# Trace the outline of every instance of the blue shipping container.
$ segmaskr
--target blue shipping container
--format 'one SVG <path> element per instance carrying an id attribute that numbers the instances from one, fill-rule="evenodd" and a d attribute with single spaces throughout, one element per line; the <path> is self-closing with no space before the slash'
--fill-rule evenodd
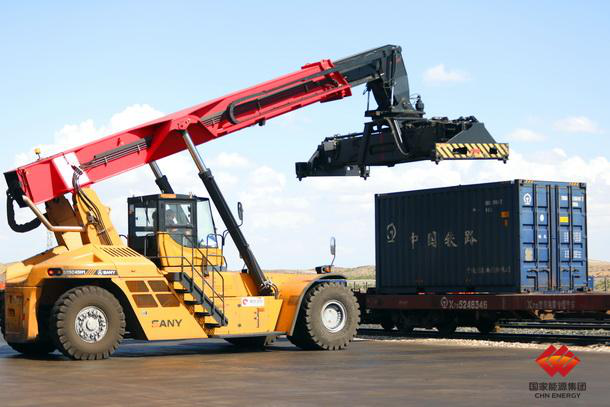
<path id="1" fill-rule="evenodd" d="M 512 181 L 375 195 L 376 226 L 376 267 L 377 289 L 379 293 L 514 292 L 560 292 L 588 290 L 586 208 L 586 186 L 582 183 L 571 183 L 516 180 Z"/>

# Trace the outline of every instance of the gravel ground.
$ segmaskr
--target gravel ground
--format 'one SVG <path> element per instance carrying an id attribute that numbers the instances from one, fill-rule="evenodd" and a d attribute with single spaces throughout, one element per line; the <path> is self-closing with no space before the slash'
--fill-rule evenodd
<path id="1" fill-rule="evenodd" d="M 445 346 L 463 346 L 474 347 L 497 348 L 532 349 L 546 349 L 550 343 L 507 342 L 503 341 L 467 339 L 433 338 L 412 338 L 408 337 L 402 338 L 389 337 L 381 335 L 377 336 L 366 335 L 360 337 L 363 339 L 379 341 L 386 341 Z M 605 330 L 571 330 L 525 329 L 499 328 L 499 333 L 516 334 L 529 334 L 538 335 L 551 334 L 591 336 L 605 336 L 609 335 L 609 331 Z M 570 349 L 576 351 L 597 352 L 610 353 L 610 346 L 599 344 L 586 346 L 569 346 Z M 462 327 L 455 332 L 478 332 L 476 328 Z M 379 325 L 361 325 L 361 328 L 370 329 L 380 329 Z M 435 330 L 416 329 L 416 331 L 420 331 L 433 333 Z"/>
<path id="2" fill-rule="evenodd" d="M 521 333 L 526 334 L 544 334 L 567 335 L 592 336 L 610 336 L 610 331 L 602 329 L 594 330 L 583 330 L 547 329 L 513 328 L 509 328 L 503 327 L 498 331 L 502 333 L 513 334 L 517 334 Z M 460 328 L 460 332 L 476 332 L 476 328 Z"/>

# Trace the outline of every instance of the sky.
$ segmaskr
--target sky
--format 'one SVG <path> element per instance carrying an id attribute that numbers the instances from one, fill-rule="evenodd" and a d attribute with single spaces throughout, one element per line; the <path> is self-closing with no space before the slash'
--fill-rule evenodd
<path id="1" fill-rule="evenodd" d="M 293 162 L 307 160 L 323 137 L 362 130 L 366 100 L 361 86 L 344 100 L 314 105 L 200 146 L 200 152 L 212 170 L 232 207 L 242 200 L 245 210 L 244 232 L 263 268 L 307 268 L 330 261 L 328 243 L 331 235 L 337 238 L 337 265 L 354 266 L 374 263 L 374 194 L 388 192 L 520 178 L 587 182 L 589 197 L 589 258 L 610 260 L 606 244 L 610 239 L 610 126 L 604 119 L 609 117 L 610 57 L 608 53 L 610 4 L 602 1 L 425 2 L 403 1 L 377 3 L 350 1 L 267 2 L 149 1 L 114 2 L 3 2 L 0 6 L 0 130 L 2 172 L 33 160 L 35 146 L 46 156 L 175 111 L 298 70 L 303 64 L 324 59 L 337 59 L 388 43 L 402 46 L 412 92 L 422 95 L 428 116 L 476 116 L 498 141 L 511 143 L 510 163 L 490 162 L 426 162 L 373 169 L 370 179 L 314 178 L 296 181 Z M 149 168 L 140 169 L 94 186 L 103 201 L 112 208 L 112 218 L 120 232 L 126 233 L 126 197 L 158 192 Z M 47 233 L 41 228 L 27 234 L 16 234 L 8 228 L 4 212 L 0 219 L 0 262 L 8 262 L 26 258 L 48 247 Z M 182 153 L 158 162 L 178 191 L 206 196 L 187 153 Z M 227 244 L 229 269 L 242 267 L 232 243 Z M 20 220 L 31 216 L 20 209 Z"/>

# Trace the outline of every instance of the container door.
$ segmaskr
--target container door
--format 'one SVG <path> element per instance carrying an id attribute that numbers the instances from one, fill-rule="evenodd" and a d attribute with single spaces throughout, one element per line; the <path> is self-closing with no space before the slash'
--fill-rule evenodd
<path id="1" fill-rule="evenodd" d="M 521 276 L 521 288 L 525 291 L 546 291 L 552 289 L 552 249 L 550 228 L 552 220 L 550 202 L 550 186 L 530 183 L 521 186 L 519 197 L 520 201 L 521 235 L 521 268 L 523 272 Z"/>
<path id="2" fill-rule="evenodd" d="M 581 290 L 587 287 L 586 231 L 586 214 L 585 189 L 577 185 L 559 185 L 555 187 L 555 204 L 557 208 L 556 225 L 557 223 L 556 234 L 557 248 L 556 269 L 554 289 L 562 291 Z"/>

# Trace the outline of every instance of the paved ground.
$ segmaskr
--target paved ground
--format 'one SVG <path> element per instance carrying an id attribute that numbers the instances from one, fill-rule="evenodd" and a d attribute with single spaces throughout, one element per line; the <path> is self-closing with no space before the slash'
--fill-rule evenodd
<path id="1" fill-rule="evenodd" d="M 396 341 L 360 341 L 353 343 L 349 350 L 338 352 L 307 352 L 296 349 L 285 340 L 280 340 L 265 352 L 242 352 L 222 341 L 191 341 L 152 343 L 126 342 L 111 360 L 96 362 L 71 362 L 56 354 L 41 360 L 27 359 L 11 351 L 4 343 L 0 341 L 0 406 L 59 405 L 115 405 L 119 406 L 186 405 L 316 405 L 320 407 L 350 405 L 404 406 L 409 405 L 485 406 L 494 405 L 608 405 L 610 353 L 577 352 L 581 362 L 565 379 L 558 374 L 552 380 L 534 361 L 540 349 L 511 349 L 435 346 Z M 529 390 L 530 383 L 586 382 L 587 391 L 581 391 L 578 399 L 536 399 L 538 392 Z"/>

